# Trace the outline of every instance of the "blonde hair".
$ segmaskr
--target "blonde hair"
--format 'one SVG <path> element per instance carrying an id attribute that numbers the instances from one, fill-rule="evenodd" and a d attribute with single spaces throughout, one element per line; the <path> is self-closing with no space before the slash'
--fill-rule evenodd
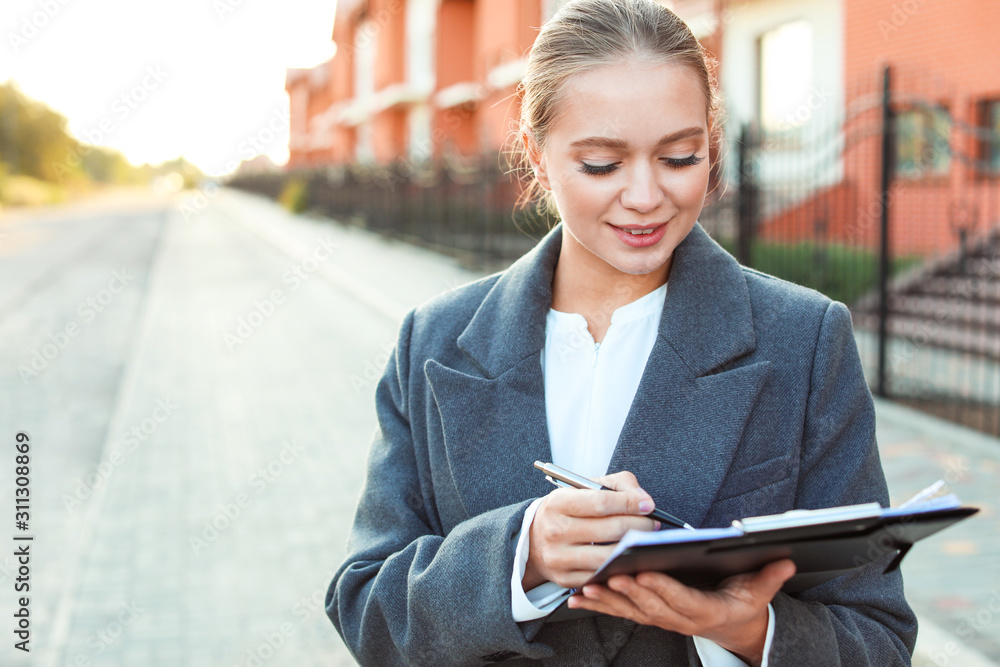
<path id="1" fill-rule="evenodd" d="M 529 175 L 533 172 L 520 134 L 530 132 L 540 149 L 544 149 L 548 132 L 556 118 L 568 78 L 601 66 L 629 60 L 647 60 L 684 66 L 694 73 L 704 93 L 709 124 L 715 141 L 720 130 L 721 105 L 712 72 L 712 59 L 695 38 L 687 25 L 672 11 L 652 0 L 571 0 L 543 25 L 529 53 L 526 71 L 517 91 L 521 99 L 520 127 L 512 145 L 516 164 Z M 551 198 L 534 176 L 519 201 L 522 206 L 536 201 L 541 212 L 558 213 Z"/>

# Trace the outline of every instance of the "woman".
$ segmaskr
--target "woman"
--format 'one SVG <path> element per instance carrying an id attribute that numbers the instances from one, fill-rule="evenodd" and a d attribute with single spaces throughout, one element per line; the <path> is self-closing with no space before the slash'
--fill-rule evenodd
<path id="1" fill-rule="evenodd" d="M 793 596 L 778 591 L 795 567 L 787 560 L 729 580 L 714 592 L 693 590 L 660 573 L 648 572 L 582 588 L 566 604 L 603 615 L 546 624 L 545 617 L 597 568 L 626 530 L 657 527 L 647 515 L 656 505 L 698 527 L 726 526 L 735 518 L 888 499 L 874 437 L 874 416 L 845 307 L 818 294 L 741 267 L 696 225 L 708 186 L 710 143 L 719 108 L 702 51 L 683 21 L 652 0 L 574 0 L 543 27 L 532 49 L 522 87 L 521 141 L 537 183 L 562 220 L 534 249 L 506 270 L 427 302 L 407 315 L 376 395 L 379 422 L 346 559 L 331 584 L 326 610 L 349 647 L 362 664 L 534 664 L 877 665 L 908 664 L 917 629 L 897 572 L 885 575 L 879 562 Z M 547 460 L 600 480 L 615 491 L 554 490 L 531 468 L 534 460 Z"/>

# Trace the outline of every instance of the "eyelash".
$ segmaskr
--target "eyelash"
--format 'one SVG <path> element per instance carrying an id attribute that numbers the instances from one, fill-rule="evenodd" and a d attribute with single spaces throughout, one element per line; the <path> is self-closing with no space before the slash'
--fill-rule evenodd
<path id="1" fill-rule="evenodd" d="M 609 174 L 618 169 L 618 164 L 614 163 L 603 165 L 592 165 L 582 161 L 580 171 L 589 175 L 600 176 Z M 666 158 L 664 159 L 668 166 L 673 169 L 677 169 L 690 166 L 694 166 L 701 163 L 704 158 L 693 154 L 684 158 Z"/>

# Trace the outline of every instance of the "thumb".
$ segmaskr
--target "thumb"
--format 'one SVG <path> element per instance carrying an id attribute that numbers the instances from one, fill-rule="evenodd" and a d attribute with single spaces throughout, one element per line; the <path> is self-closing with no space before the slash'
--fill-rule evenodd
<path id="1" fill-rule="evenodd" d="M 757 594 L 771 600 L 784 584 L 788 580 L 795 574 L 797 569 L 795 563 L 788 558 L 770 563 L 754 575 L 750 584 Z"/>

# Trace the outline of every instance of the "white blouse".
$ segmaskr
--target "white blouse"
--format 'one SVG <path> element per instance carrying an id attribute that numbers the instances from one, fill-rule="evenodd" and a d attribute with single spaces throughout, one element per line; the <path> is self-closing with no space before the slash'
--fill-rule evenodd
<path id="1" fill-rule="evenodd" d="M 541 355 L 543 369 L 547 422 L 553 463 L 589 478 L 605 475 L 657 335 L 667 288 L 666 283 L 648 294 L 615 310 L 603 341 L 596 345 L 581 314 L 550 310 L 547 315 L 545 345 Z M 522 622 L 547 616 L 568 597 L 568 590 L 549 581 L 525 593 L 521 584 L 527 563 L 530 526 L 541 499 L 537 499 L 526 510 L 519 536 L 511 582 L 512 612 L 515 621 Z M 705 667 L 740 667 L 746 664 L 710 640 L 694 636 L 695 647 Z M 773 608 L 769 605 L 769 620 L 762 667 L 767 667 L 774 626 Z"/>

